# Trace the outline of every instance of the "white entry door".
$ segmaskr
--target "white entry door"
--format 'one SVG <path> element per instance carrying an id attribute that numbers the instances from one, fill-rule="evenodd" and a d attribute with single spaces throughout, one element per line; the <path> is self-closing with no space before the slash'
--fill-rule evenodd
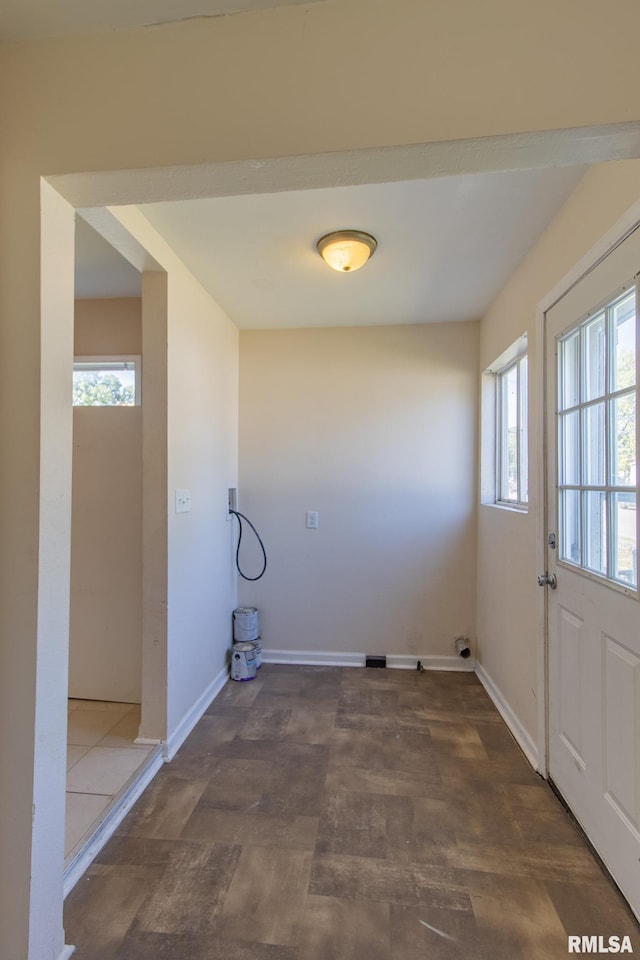
<path id="1" fill-rule="evenodd" d="M 640 609 L 637 554 L 638 530 L 636 451 L 638 444 L 637 396 L 638 332 L 635 279 L 640 269 L 640 228 L 625 240 L 546 313 L 546 423 L 548 456 L 547 515 L 549 519 L 548 586 L 549 698 L 549 773 L 635 911 L 640 916 Z"/>

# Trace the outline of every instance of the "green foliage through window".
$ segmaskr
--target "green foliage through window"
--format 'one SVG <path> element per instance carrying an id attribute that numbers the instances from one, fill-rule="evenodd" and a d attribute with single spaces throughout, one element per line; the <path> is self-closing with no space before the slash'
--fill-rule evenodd
<path id="1" fill-rule="evenodd" d="M 78 359 L 74 362 L 73 379 L 73 406 L 133 406 L 139 401 L 136 388 L 138 374 L 139 358 L 86 358 Z"/>
<path id="2" fill-rule="evenodd" d="M 123 384 L 121 380 L 113 374 L 104 374 L 92 373 L 74 377 L 73 389 L 73 406 L 104 406 L 135 405 L 135 387 Z"/>

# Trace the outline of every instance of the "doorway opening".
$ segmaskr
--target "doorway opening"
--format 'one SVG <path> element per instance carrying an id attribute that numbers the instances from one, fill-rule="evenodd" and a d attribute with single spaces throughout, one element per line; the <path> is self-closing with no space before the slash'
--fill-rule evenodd
<path id="1" fill-rule="evenodd" d="M 160 754 L 160 745 L 139 740 L 142 711 L 142 566 L 143 562 L 142 501 L 142 293 L 141 274 L 76 214 L 74 340 L 69 669 L 65 838 L 65 872 L 68 879 L 77 875 L 126 796 Z"/>

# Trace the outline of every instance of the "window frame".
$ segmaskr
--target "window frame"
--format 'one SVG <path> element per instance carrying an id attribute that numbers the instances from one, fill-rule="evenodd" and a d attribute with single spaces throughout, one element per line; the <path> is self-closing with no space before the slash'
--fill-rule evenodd
<path id="1" fill-rule="evenodd" d="M 529 513 L 529 384 L 528 338 L 526 331 L 484 370 L 481 387 L 480 492 L 480 504 L 488 506 L 523 514 Z M 518 488 L 517 499 L 504 495 L 502 484 L 503 439 L 504 403 L 502 378 L 515 368 L 518 372 L 518 429 L 517 478 Z M 525 360 L 526 376 L 522 376 L 522 364 Z"/>
<path id="2" fill-rule="evenodd" d="M 141 375 L 142 359 L 141 355 L 126 355 L 111 354 L 107 355 L 78 355 L 73 358 L 73 372 L 106 372 L 132 369 L 134 374 L 134 404 L 92 404 L 82 405 L 72 404 L 74 408 L 84 406 L 88 408 L 128 408 L 141 406 Z"/>
<path id="3" fill-rule="evenodd" d="M 528 399 L 527 395 L 528 379 L 528 353 L 520 354 L 495 373 L 496 405 L 497 420 L 496 427 L 496 503 L 513 509 L 528 510 Z M 508 496 L 509 470 L 509 436 L 508 391 L 507 380 L 512 371 L 516 371 L 516 391 L 515 430 L 517 439 L 515 455 L 516 498 Z"/>

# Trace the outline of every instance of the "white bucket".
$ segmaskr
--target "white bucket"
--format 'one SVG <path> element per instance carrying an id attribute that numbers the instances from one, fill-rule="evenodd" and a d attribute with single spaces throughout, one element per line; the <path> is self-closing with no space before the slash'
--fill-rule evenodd
<path id="1" fill-rule="evenodd" d="M 233 644 L 231 663 L 231 676 L 232 680 L 239 681 L 251 680 L 255 678 L 257 669 L 256 662 L 256 647 L 255 643 L 249 642 L 242 642 Z"/>
<path id="2" fill-rule="evenodd" d="M 255 654 L 256 662 L 256 668 L 259 669 L 262 665 L 262 641 L 261 637 L 257 637 L 253 642 L 256 648 Z"/>
<path id="3" fill-rule="evenodd" d="M 259 637 L 259 631 L 258 610 L 254 607 L 243 607 L 233 610 L 233 633 L 235 642 L 254 641 Z"/>

